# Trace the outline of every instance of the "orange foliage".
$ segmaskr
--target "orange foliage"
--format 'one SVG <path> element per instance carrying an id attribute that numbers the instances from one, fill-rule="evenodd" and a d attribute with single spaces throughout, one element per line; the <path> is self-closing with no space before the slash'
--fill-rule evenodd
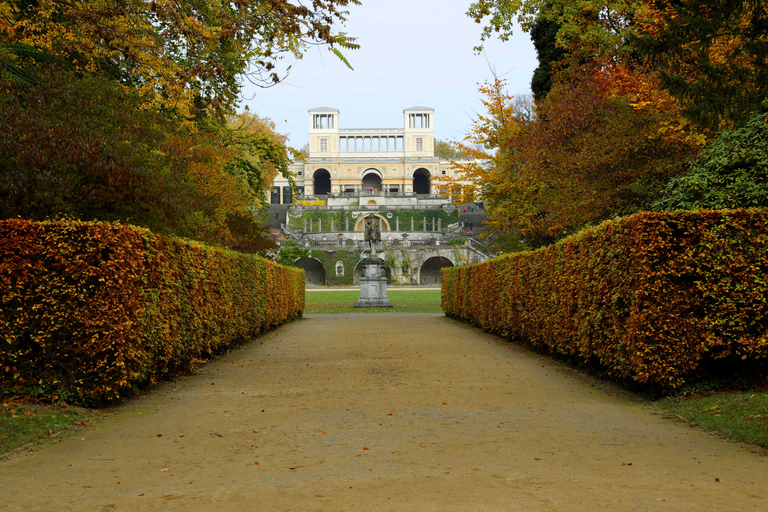
<path id="1" fill-rule="evenodd" d="M 479 265 L 443 269 L 442 306 L 447 315 L 469 321 L 483 329 L 584 361 L 595 363 L 609 370 L 613 375 L 664 389 L 679 387 L 703 366 L 717 360 L 754 360 L 768 357 L 768 282 L 763 278 L 768 264 L 768 213 L 764 210 L 738 210 L 664 213 L 642 213 L 604 223 L 537 251 L 506 255 Z"/>
<path id="2" fill-rule="evenodd" d="M 304 272 L 275 264 L 260 257 L 213 248 L 197 243 L 155 235 L 144 229 L 116 224 L 73 222 L 35 222 L 20 220 L 0 221 L 0 342 L 0 386 L 4 391 L 85 404 L 114 400 L 130 394 L 134 386 L 149 383 L 188 369 L 195 358 L 203 358 L 300 314 L 304 307 Z"/>

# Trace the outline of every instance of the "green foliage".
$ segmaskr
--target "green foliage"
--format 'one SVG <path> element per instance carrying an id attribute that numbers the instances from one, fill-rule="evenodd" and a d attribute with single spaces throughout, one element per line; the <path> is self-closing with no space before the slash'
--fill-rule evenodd
<path id="1" fill-rule="evenodd" d="M 414 222 L 414 230 L 422 232 L 424 219 L 427 221 L 427 231 L 432 231 L 432 218 L 435 222 L 435 229 L 437 229 L 437 222 L 440 218 L 444 230 L 448 225 L 459 222 L 459 214 L 458 210 L 447 213 L 442 210 L 389 210 L 380 214 L 388 221 L 391 230 L 395 230 L 399 218 L 399 226 L 401 231 L 411 231 L 411 218 Z M 360 217 L 354 217 L 350 211 L 307 211 L 297 214 L 291 214 L 288 223 L 290 227 L 303 230 L 305 219 L 307 224 L 307 230 L 309 230 L 311 221 L 312 228 L 315 233 L 321 220 L 323 232 L 331 232 L 331 219 L 333 219 L 334 229 L 336 233 L 344 231 L 346 227 L 346 219 L 349 219 L 349 230 L 353 230 Z"/>
<path id="2" fill-rule="evenodd" d="M 115 224 L 72 222 L 33 222 L 21 220 L 0 220 L 0 390 L 73 403 L 90 404 L 126 397 L 134 387 L 188 370 L 194 359 L 203 358 L 300 314 L 304 304 L 304 283 L 301 271 L 274 264 L 256 256 L 208 247 L 198 243 L 154 235 L 143 229 Z"/>
<path id="3" fill-rule="evenodd" d="M 711 365 L 768 358 L 768 258 L 768 213 L 764 209 L 665 213 L 642 213 L 600 224 L 538 251 L 509 254 L 479 265 L 443 269 L 442 306 L 447 315 L 460 318 L 492 332 L 588 362 L 598 364 L 616 376 L 661 389 L 674 389 Z"/>
<path id="4" fill-rule="evenodd" d="M 437 157 L 444 160 L 461 160 L 470 158 L 468 154 L 467 154 L 448 142 L 436 139 L 434 143 L 434 152 Z"/>
<path id="5" fill-rule="evenodd" d="M 292 266 L 297 259 L 309 256 L 311 250 L 300 246 L 296 241 L 288 240 L 283 243 L 277 256 L 276 261 L 279 264 L 287 266 Z"/>
<path id="6" fill-rule="evenodd" d="M 354 275 L 357 264 L 360 260 L 360 249 L 353 250 L 355 251 L 340 250 L 332 251 L 312 250 L 310 255 L 320 261 L 323 265 L 326 271 L 326 284 L 331 286 L 350 285 L 354 283 Z M 344 276 L 336 276 L 336 263 L 340 261 L 344 266 Z"/>
<path id="7" fill-rule="evenodd" d="M 554 80 L 553 74 L 556 64 L 563 60 L 566 51 L 557 46 L 557 35 L 561 27 L 558 22 L 547 19 L 540 14 L 530 29 L 530 36 L 536 50 L 539 65 L 534 71 L 531 81 L 531 90 L 536 101 L 543 100 L 552 88 Z"/>
<path id="8" fill-rule="evenodd" d="M 691 164 L 688 174 L 671 180 L 664 193 L 663 198 L 654 205 L 655 210 L 749 208 L 753 207 L 768 208 L 768 101 L 763 103 L 762 109 L 754 113 L 744 127 L 725 131 Z"/>

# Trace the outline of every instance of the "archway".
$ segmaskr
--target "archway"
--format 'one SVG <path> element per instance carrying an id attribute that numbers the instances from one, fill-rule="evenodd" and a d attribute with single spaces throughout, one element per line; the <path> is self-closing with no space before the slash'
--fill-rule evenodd
<path id="1" fill-rule="evenodd" d="M 452 267 L 453 263 L 448 259 L 444 257 L 437 256 L 427 259 L 422 265 L 419 278 L 419 284 L 423 285 L 432 284 L 441 284 L 441 269 L 445 267 Z"/>
<path id="2" fill-rule="evenodd" d="M 318 169 L 313 173 L 314 191 L 314 195 L 328 195 L 331 191 L 331 177 L 329 171 L 325 169 Z"/>
<path id="3" fill-rule="evenodd" d="M 423 168 L 418 168 L 413 174 L 413 190 L 415 194 L 430 194 L 430 174 L 428 170 Z"/>
<path id="4" fill-rule="evenodd" d="M 323 265 L 318 259 L 309 257 L 303 257 L 295 261 L 293 265 L 295 267 L 303 269 L 305 273 L 305 284 L 324 285 L 326 284 L 326 270 Z"/>
<path id="5" fill-rule="evenodd" d="M 382 176 L 378 170 L 374 169 L 367 169 L 362 176 L 362 187 L 364 191 L 369 191 L 371 188 L 375 191 L 382 191 Z"/>
<path id="6" fill-rule="evenodd" d="M 380 225 L 380 231 L 382 232 L 391 231 L 391 227 L 387 219 L 382 216 L 378 214 L 373 214 L 376 218 Z M 354 227 L 354 231 L 365 231 L 365 225 L 364 220 L 369 215 L 360 215 L 356 222 Z"/>

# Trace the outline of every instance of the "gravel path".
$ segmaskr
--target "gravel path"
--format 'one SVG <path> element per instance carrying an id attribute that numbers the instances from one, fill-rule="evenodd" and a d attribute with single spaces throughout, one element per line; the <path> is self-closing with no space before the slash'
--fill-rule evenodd
<path id="1" fill-rule="evenodd" d="M 636 510 L 735 511 L 768 510 L 768 456 L 753 448 L 726 441 L 657 415 L 647 402 L 517 346 L 440 315 L 383 314 L 311 315 L 283 327 L 204 366 L 199 373 L 157 387 L 153 392 L 110 411 L 93 427 L 33 454 L 0 463 L 0 510 L 169 511 L 333 511 Z"/>

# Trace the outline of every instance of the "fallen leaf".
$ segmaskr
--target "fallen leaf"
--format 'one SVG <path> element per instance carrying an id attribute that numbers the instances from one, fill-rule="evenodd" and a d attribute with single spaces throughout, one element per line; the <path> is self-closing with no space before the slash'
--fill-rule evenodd
<path id="1" fill-rule="evenodd" d="M 23 414 L 26 416 L 30 416 L 31 414 L 31 412 L 29 411 L 25 411 Z"/>
<path id="2" fill-rule="evenodd" d="M 442 405 L 447 405 L 447 402 L 443 402 Z"/>
<path id="3" fill-rule="evenodd" d="M 159 471 L 163 472 L 168 472 L 169 470 L 168 468 L 164 468 Z"/>
<path id="4" fill-rule="evenodd" d="M 363 446 L 362 449 L 365 450 L 369 450 L 369 448 L 365 446 Z"/>
<path id="5" fill-rule="evenodd" d="M 291 466 L 287 469 L 295 470 L 296 468 L 295 466 Z"/>
<path id="6" fill-rule="evenodd" d="M 716 483 L 717 482 L 720 482 L 720 479 L 719 478 L 715 478 Z"/>
<path id="7" fill-rule="evenodd" d="M 388 416 L 392 416 L 394 413 L 390 412 L 389 414 L 388 412 Z"/>
<path id="8" fill-rule="evenodd" d="M 260 463 L 258 462 L 254 462 L 255 467 L 256 466 L 260 465 Z"/>
<path id="9" fill-rule="evenodd" d="M 163 434 L 157 434 L 157 437 L 163 437 Z"/>

